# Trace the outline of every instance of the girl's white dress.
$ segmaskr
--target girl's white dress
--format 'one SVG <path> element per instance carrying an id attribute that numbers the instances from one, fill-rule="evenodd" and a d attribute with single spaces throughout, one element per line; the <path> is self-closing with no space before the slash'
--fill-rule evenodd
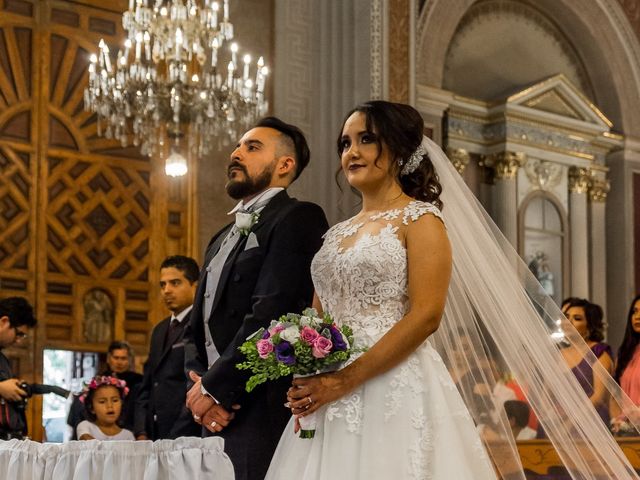
<path id="1" fill-rule="evenodd" d="M 318 426 L 314 439 L 301 439 L 294 433 L 293 418 L 284 431 L 266 478 L 272 480 L 326 480 L 345 479 L 494 480 L 496 475 L 470 415 L 441 358 L 427 340 L 401 364 L 367 382 L 347 396 L 319 410 Z M 351 325 L 358 343 L 370 346 L 380 339 L 407 312 L 407 255 L 402 240 L 404 231 L 411 222 L 418 222 L 426 213 L 442 218 L 439 210 L 432 204 L 414 201 L 402 209 L 381 212 L 360 223 L 350 220 L 337 224 L 326 233 L 324 244 L 313 260 L 311 268 L 314 284 L 324 310 L 332 315 L 336 322 Z M 439 281 L 425 277 L 424 282 Z"/>

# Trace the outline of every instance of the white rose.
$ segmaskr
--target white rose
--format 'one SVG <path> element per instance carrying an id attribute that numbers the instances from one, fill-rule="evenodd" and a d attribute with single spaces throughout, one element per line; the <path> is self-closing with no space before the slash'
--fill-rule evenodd
<path id="1" fill-rule="evenodd" d="M 241 212 L 236 212 L 235 217 L 236 215 L 235 223 L 236 227 L 240 230 L 247 230 L 251 228 L 253 223 L 253 216 L 251 213 Z"/>
<path id="2" fill-rule="evenodd" d="M 294 344 L 298 342 L 300 335 L 298 328 L 295 326 L 291 326 L 280 332 L 280 338 L 292 344 Z"/>

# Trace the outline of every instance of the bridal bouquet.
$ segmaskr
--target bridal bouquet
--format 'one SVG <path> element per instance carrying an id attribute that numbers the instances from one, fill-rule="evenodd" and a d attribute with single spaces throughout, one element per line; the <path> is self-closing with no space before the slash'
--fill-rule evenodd
<path id="1" fill-rule="evenodd" d="M 362 350 L 353 348 L 353 333 L 350 327 L 345 325 L 338 327 L 329 314 L 318 315 L 316 309 L 308 308 L 300 314 L 289 313 L 272 322 L 267 329 L 262 328 L 249 337 L 239 348 L 246 357 L 246 361 L 237 364 L 237 369 L 250 370 L 253 374 L 246 383 L 246 392 L 251 392 L 255 387 L 269 380 L 273 380 L 293 374 L 295 376 L 307 376 L 336 369 L 340 363 L 345 361 L 353 354 Z M 313 438 L 315 430 L 315 420 L 312 414 L 301 418 L 301 437 Z"/>

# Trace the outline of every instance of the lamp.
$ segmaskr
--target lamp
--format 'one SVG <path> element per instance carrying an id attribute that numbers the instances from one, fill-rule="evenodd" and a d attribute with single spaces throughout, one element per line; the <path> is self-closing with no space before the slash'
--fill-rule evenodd
<path id="1" fill-rule="evenodd" d="M 89 68 L 89 85 L 84 94 L 85 109 L 96 112 L 98 135 L 118 139 L 123 147 L 134 145 L 146 156 L 163 156 L 171 152 L 166 161 L 167 175 L 180 175 L 186 173 L 187 160 L 175 149 L 177 139 L 184 138 L 186 156 L 201 157 L 230 139 L 234 140 L 268 110 L 268 104 L 264 95 L 266 78 L 269 72 L 261 56 L 253 69 L 251 55 L 244 55 L 242 66 L 238 61 L 238 44 L 229 42 L 234 38 L 233 26 L 229 21 L 229 0 L 219 2 L 207 0 L 130 0 L 128 10 L 123 13 L 123 25 L 128 35 L 114 62 L 107 44 L 101 39 L 97 55 L 91 54 Z"/>

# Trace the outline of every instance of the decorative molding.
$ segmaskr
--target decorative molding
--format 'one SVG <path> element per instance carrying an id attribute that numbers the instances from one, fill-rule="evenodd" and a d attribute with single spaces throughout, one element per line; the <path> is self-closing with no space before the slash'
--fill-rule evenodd
<path id="1" fill-rule="evenodd" d="M 525 102 L 526 107 L 534 108 L 551 113 L 561 115 L 580 120 L 584 119 L 576 112 L 568 102 L 555 90 L 550 90 L 540 94 L 536 97 L 532 98 Z"/>
<path id="2" fill-rule="evenodd" d="M 526 162 L 526 155 L 521 152 L 516 152 L 506 151 L 504 152 L 499 152 L 486 156 L 483 162 L 483 165 L 493 168 L 496 180 L 511 180 L 515 179 L 519 168 L 523 166 Z"/>
<path id="3" fill-rule="evenodd" d="M 590 170 L 587 168 L 573 166 L 569 168 L 568 175 L 568 185 L 570 193 L 579 194 L 586 194 L 589 190 L 592 175 Z"/>
<path id="4" fill-rule="evenodd" d="M 593 178 L 589 186 L 589 190 L 588 192 L 590 201 L 596 203 L 602 203 L 606 202 L 607 196 L 610 190 L 610 181 L 607 179 L 597 178 Z"/>
<path id="5" fill-rule="evenodd" d="M 531 183 L 534 187 L 541 190 L 550 191 L 558 185 L 562 177 L 563 169 L 561 165 L 556 163 L 537 159 L 535 160 L 529 160 L 525 166 L 525 172 Z"/>
<path id="6" fill-rule="evenodd" d="M 370 21 L 370 95 L 372 99 L 383 99 L 384 58 L 384 42 L 383 27 L 384 19 L 383 0 L 371 0 Z"/>
<path id="7" fill-rule="evenodd" d="M 605 157 L 613 148 L 620 147 L 622 138 L 613 136 L 610 131 L 611 122 L 562 75 L 556 75 L 526 88 L 504 99 L 490 103 L 481 102 L 438 89 L 420 89 L 419 103 L 423 105 L 431 101 L 443 111 L 447 111 L 445 126 L 448 146 L 463 148 L 482 156 L 504 150 L 516 150 L 525 152 L 533 157 L 548 161 L 586 166 L 605 163 Z M 545 97 L 549 100 L 558 101 L 567 115 L 542 109 L 536 100 Z"/>
<path id="8" fill-rule="evenodd" d="M 447 155 L 453 165 L 460 175 L 463 175 L 466 168 L 469 163 L 470 159 L 470 154 L 466 149 L 460 148 L 447 148 Z"/>
<path id="9" fill-rule="evenodd" d="M 278 30 L 278 35 L 284 36 L 283 40 L 277 42 L 284 47 L 280 50 L 275 51 L 277 56 L 275 76 L 277 80 L 275 90 L 278 114 L 299 127 L 308 134 L 311 130 L 311 100 L 313 93 L 313 77 L 312 70 L 314 57 L 311 53 L 312 49 L 312 34 L 313 30 L 312 13 L 314 9 L 312 0 L 287 0 L 278 6 L 278 13 L 282 18 L 278 17 L 278 23 L 287 26 Z"/>

